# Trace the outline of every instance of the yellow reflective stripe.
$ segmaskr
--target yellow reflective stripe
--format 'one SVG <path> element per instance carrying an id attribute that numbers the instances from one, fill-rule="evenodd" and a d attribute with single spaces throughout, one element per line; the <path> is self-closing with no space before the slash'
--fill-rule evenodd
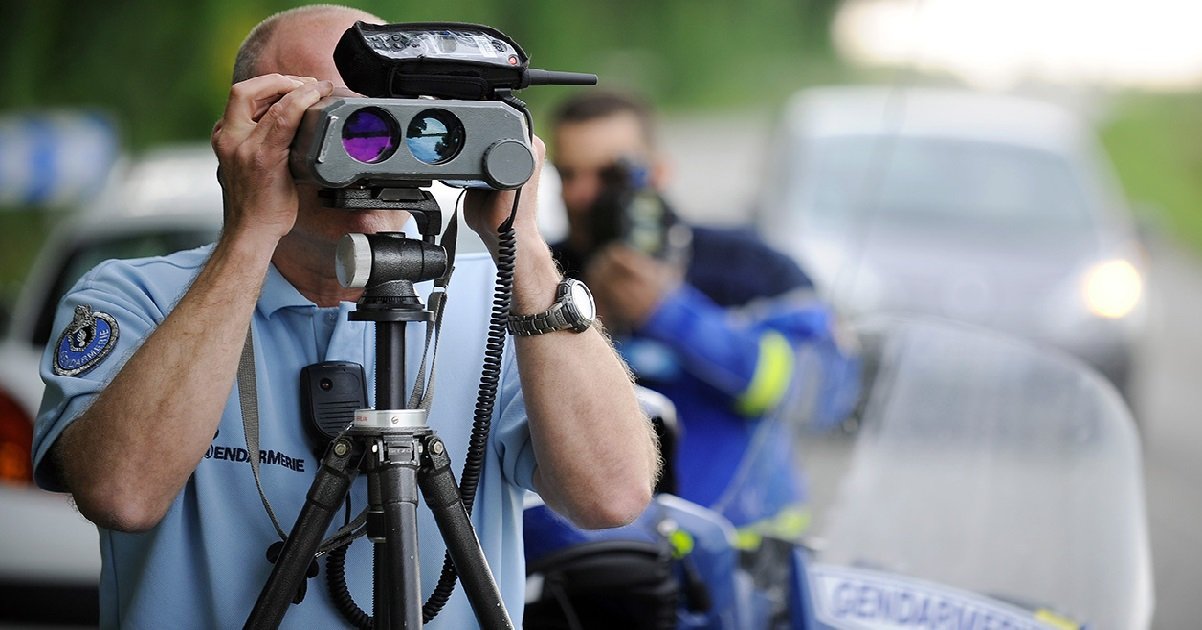
<path id="1" fill-rule="evenodd" d="M 759 548 L 762 542 L 762 535 L 754 531 L 740 529 L 736 531 L 734 544 L 736 548 L 745 551 L 751 551 Z"/>
<path id="2" fill-rule="evenodd" d="M 773 516 L 738 528 L 735 535 L 735 546 L 741 550 L 748 551 L 758 548 L 765 536 L 791 541 L 799 540 L 808 528 L 811 522 L 811 514 L 808 508 L 804 506 L 791 506 L 784 509 Z"/>
<path id="3" fill-rule="evenodd" d="M 1080 630 L 1083 626 L 1054 612 L 1045 609 L 1041 609 L 1035 612 L 1035 619 L 1061 630 Z"/>
<path id="4" fill-rule="evenodd" d="M 694 538 L 691 533 L 682 529 L 677 529 L 668 534 L 668 541 L 672 547 L 674 557 L 678 559 L 688 555 L 693 551 L 695 544 Z"/>
<path id="5" fill-rule="evenodd" d="M 793 350 L 786 338 L 782 334 L 772 331 L 768 331 L 762 335 L 760 342 L 759 357 L 751 382 L 736 402 L 737 408 L 742 414 L 749 416 L 761 415 L 776 406 L 786 395 L 792 374 L 794 358 Z"/>

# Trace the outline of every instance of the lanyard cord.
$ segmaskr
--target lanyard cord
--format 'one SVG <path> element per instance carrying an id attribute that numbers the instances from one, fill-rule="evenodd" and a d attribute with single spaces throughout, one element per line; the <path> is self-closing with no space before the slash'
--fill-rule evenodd
<path id="1" fill-rule="evenodd" d="M 248 326 L 247 336 L 241 355 L 237 375 L 239 398 L 245 438 L 250 462 L 256 486 L 262 503 L 280 540 L 286 541 L 287 537 L 267 497 L 262 484 L 260 469 L 259 433 L 256 369 L 254 355 L 252 326 Z M 365 533 L 366 510 L 327 539 L 319 546 L 318 554 L 322 555 L 334 548 L 344 545 Z"/>
<path id="2" fill-rule="evenodd" d="M 267 498 L 262 485 L 260 473 L 259 430 L 257 396 L 257 379 L 254 356 L 252 325 L 248 325 L 247 334 L 240 358 L 237 375 L 237 384 L 246 445 L 256 487 L 262 502 L 280 539 L 286 540 L 286 536 Z"/>

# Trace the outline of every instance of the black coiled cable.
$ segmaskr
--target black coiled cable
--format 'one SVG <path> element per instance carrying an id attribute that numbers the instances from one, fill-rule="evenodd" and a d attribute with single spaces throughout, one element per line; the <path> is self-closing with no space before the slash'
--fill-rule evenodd
<path id="1" fill-rule="evenodd" d="M 459 485 L 461 499 L 469 516 L 472 512 L 481 473 L 499 383 L 511 301 L 516 253 L 516 242 L 513 224 L 521 194 L 521 189 L 516 191 L 511 216 L 500 226 L 497 263 L 497 277 L 478 394 L 469 445 Z M 437 586 L 423 606 L 423 623 L 427 623 L 441 611 L 453 592 L 457 578 L 455 567 L 448 553 L 445 557 Z"/>
<path id="2" fill-rule="evenodd" d="M 345 558 L 350 542 L 331 551 L 328 555 L 326 563 L 326 581 L 333 600 L 341 614 L 349 621 L 362 630 L 371 630 L 373 626 L 373 618 L 356 604 L 347 586 L 345 574 Z"/>

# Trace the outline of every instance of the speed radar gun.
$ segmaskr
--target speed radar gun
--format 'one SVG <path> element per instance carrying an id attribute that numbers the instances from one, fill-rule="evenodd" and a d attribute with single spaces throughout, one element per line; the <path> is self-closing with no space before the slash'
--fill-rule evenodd
<path id="1" fill-rule="evenodd" d="M 420 234 L 412 239 L 403 233 L 347 234 L 340 244 L 335 265 L 342 286 L 365 289 L 349 319 L 374 322 L 376 333 L 375 408 L 363 408 L 341 421 L 324 416 L 320 427 L 330 442 L 302 509 L 247 622 L 248 629 L 278 627 L 290 604 L 303 596 L 306 577 L 314 574 L 316 557 L 327 556 L 327 577 L 340 574 L 347 544 L 364 534 L 374 543 L 373 613 L 369 616 L 349 596 L 344 582 L 330 585 L 332 597 L 348 620 L 362 628 L 417 628 L 440 612 L 459 578 L 482 628 L 513 628 L 470 521 L 496 394 L 512 284 L 514 255 L 513 214 L 500 227 L 497 286 L 468 454 L 457 486 L 446 448 L 428 424 L 432 385 L 423 357 L 412 392 L 405 394 L 405 324 L 414 321 L 427 321 L 426 350 L 433 364 L 445 290 L 453 268 L 455 233 L 450 226 L 439 242 L 441 211 L 426 187 L 437 181 L 460 187 L 515 189 L 527 182 L 534 170 L 529 112 L 513 92 L 537 84 L 596 84 L 595 75 L 529 69 L 527 56 L 513 39 L 490 27 L 458 23 L 357 24 L 344 32 L 333 58 L 348 87 L 364 97 L 327 97 L 306 111 L 291 150 L 290 167 L 295 180 L 319 185 L 326 204 L 349 211 L 391 209 L 411 212 Z M 437 588 L 423 604 L 418 565 L 417 496 L 425 498 L 448 550 Z M 322 540 L 360 469 L 368 476 L 368 508 L 327 540 Z M 414 289 L 415 283 L 433 280 L 435 288 L 426 307 Z"/>

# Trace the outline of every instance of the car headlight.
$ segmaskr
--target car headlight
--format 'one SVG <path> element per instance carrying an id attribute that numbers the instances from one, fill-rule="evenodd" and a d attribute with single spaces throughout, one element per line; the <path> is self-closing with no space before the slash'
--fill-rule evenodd
<path id="1" fill-rule="evenodd" d="M 1140 302 L 1143 294 L 1143 277 L 1132 263 L 1123 259 L 1116 259 L 1095 264 L 1087 270 L 1083 277 L 1081 288 L 1085 304 L 1091 313 L 1104 319 L 1121 319 L 1130 314 Z"/>

